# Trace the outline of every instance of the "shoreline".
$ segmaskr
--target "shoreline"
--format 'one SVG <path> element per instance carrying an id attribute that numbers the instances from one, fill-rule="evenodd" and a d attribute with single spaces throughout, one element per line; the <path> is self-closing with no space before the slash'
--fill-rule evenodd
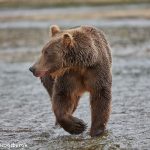
<path id="1" fill-rule="evenodd" d="M 150 2 L 149 0 L 141 0 L 143 1 L 135 0 L 129 0 L 125 1 L 123 0 L 107 0 L 109 1 L 101 0 L 97 0 L 93 1 L 91 0 L 85 1 L 87 0 L 77 1 L 69 1 L 65 0 L 61 1 L 49 1 L 41 2 L 40 0 L 38 1 L 22 1 L 20 2 L 19 0 L 7 1 L 1 0 L 0 3 L 0 8 L 54 8 L 68 7 L 72 7 L 89 6 L 95 7 L 98 6 L 103 6 L 120 5 L 121 5 L 140 4 L 149 4 Z"/>

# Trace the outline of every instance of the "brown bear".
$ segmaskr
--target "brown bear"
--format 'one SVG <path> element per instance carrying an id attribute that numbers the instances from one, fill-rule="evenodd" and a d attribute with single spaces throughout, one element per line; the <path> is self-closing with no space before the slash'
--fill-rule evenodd
<path id="1" fill-rule="evenodd" d="M 110 115 L 111 107 L 111 101 L 112 93 L 111 95 L 112 79 L 111 66 L 112 62 L 111 53 L 110 47 L 102 31 L 94 27 L 87 26 L 83 26 L 76 28 L 66 30 L 62 30 L 57 26 L 53 25 L 50 30 L 50 38 L 49 42 L 45 45 L 43 49 L 40 57 L 38 61 L 29 69 L 36 77 L 40 77 L 43 84 L 52 100 L 52 107 L 58 123 L 63 129 L 71 134 L 79 134 L 83 132 L 86 128 L 86 124 L 82 120 L 72 116 L 73 112 L 76 110 L 79 100 L 80 96 L 86 91 L 90 93 L 91 115 L 91 127 L 90 134 L 92 137 L 101 135 L 104 131 Z"/>

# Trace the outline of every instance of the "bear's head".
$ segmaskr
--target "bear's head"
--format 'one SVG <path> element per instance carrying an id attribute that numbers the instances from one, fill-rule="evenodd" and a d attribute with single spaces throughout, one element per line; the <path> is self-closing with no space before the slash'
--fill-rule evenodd
<path id="1" fill-rule="evenodd" d="M 37 77 L 41 77 L 45 75 L 47 73 L 52 74 L 56 73 L 56 75 L 59 71 L 59 73 L 65 70 L 64 65 L 64 53 L 69 49 L 72 47 L 74 42 L 71 34 L 70 33 L 61 31 L 58 26 L 54 25 L 55 26 L 50 27 L 50 41 L 43 47 L 40 58 L 37 60 L 33 66 L 28 69 L 33 73 L 33 75 Z"/>
<path id="2" fill-rule="evenodd" d="M 93 30 L 89 31 L 87 27 L 80 26 L 82 27 L 66 30 L 60 30 L 58 26 L 52 26 L 50 29 L 50 39 L 48 43 L 46 44 L 42 50 L 41 55 L 37 62 L 29 69 L 35 76 L 40 77 L 41 77 L 48 73 L 49 74 L 53 76 L 58 76 L 63 74 L 66 70 L 71 69 L 77 69 L 79 70 L 89 66 L 91 66 L 97 62 L 98 58 L 98 53 L 95 41 L 95 36 L 93 39 Z"/>

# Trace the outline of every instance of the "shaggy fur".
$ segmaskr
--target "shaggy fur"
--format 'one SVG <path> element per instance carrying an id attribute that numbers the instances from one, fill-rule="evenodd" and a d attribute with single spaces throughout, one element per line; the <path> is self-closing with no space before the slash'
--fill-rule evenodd
<path id="1" fill-rule="evenodd" d="M 56 117 L 57 122 L 63 127 L 63 129 L 71 134 L 80 134 L 85 130 L 86 126 L 82 120 L 72 116 L 73 113 L 77 107 L 80 96 L 86 91 L 90 92 L 91 116 L 91 125 L 90 136 L 96 136 L 101 135 L 104 131 L 106 127 L 110 114 L 111 108 L 111 95 L 112 80 L 111 65 L 112 61 L 110 47 L 102 31 L 99 30 L 93 27 L 85 26 L 80 26 L 82 27 L 66 30 L 60 30 L 58 26 L 51 26 L 50 36 L 51 34 L 50 40 L 44 47 L 40 58 L 30 69 L 35 76 L 41 77 L 41 81 L 48 92 L 52 100 L 52 105 L 54 113 Z"/>

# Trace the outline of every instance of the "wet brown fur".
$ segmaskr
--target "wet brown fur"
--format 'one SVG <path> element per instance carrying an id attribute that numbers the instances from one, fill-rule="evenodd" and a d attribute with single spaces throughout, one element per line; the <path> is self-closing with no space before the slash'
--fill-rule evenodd
<path id="1" fill-rule="evenodd" d="M 54 113 L 56 117 L 57 122 L 68 132 L 72 134 L 80 134 L 85 130 L 86 126 L 82 120 L 72 116 L 73 113 L 77 107 L 79 100 L 80 96 L 86 91 L 90 92 L 91 114 L 91 125 L 90 136 L 96 136 L 101 135 L 104 131 L 106 127 L 110 114 L 111 110 L 111 88 L 112 84 L 111 67 L 112 60 L 111 59 L 111 54 L 109 45 L 102 31 L 99 30 L 93 27 L 86 26 L 82 26 L 77 28 L 61 31 L 56 25 L 51 28 L 51 39 L 49 43 L 43 48 L 41 58 L 45 60 L 40 60 L 33 66 L 38 70 L 44 70 L 49 69 L 47 74 L 41 78 L 42 83 L 48 92 L 52 100 L 52 105 Z M 48 60 L 45 55 L 45 51 L 49 51 L 50 55 Z"/>

